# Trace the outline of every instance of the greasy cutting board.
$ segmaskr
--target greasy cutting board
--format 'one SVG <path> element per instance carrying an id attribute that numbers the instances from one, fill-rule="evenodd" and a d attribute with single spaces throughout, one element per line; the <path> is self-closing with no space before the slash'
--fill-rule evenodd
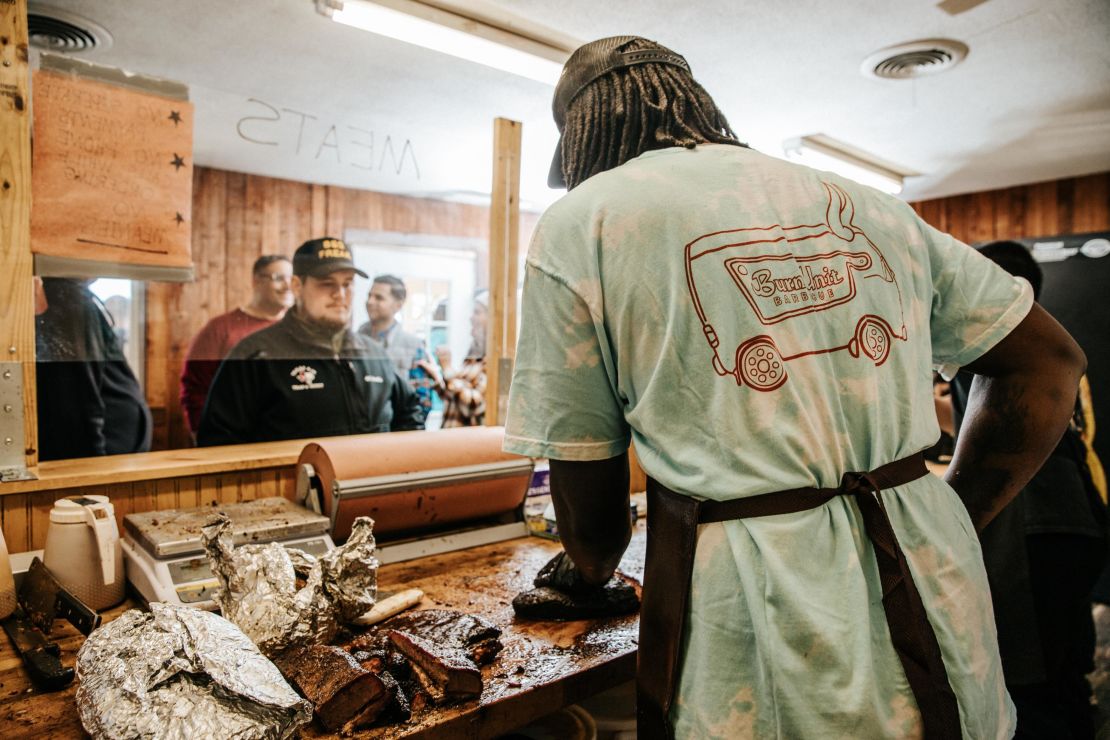
<path id="1" fill-rule="evenodd" d="M 408 723 L 378 728 L 355 736 L 362 738 L 434 738 L 440 740 L 495 737 L 634 677 L 638 616 L 558 623 L 516 622 L 511 605 L 512 596 L 530 587 L 536 571 L 559 550 L 559 544 L 536 537 L 527 537 L 382 567 L 378 581 L 385 592 L 417 587 L 426 593 L 418 608 L 452 608 L 482 616 L 502 628 L 504 649 L 492 664 L 483 668 L 485 689 L 480 699 L 428 710 Z M 83 737 L 74 699 L 76 682 L 62 691 L 42 694 L 34 690 L 12 645 L 5 639 L 0 642 L 0 735 L 6 740 L 25 738 L 43 739 Z M 68 623 L 58 620 L 50 637 L 60 644 L 62 664 L 72 666 L 84 637 Z M 640 519 L 620 569 L 642 580 L 646 523 Z M 303 738 L 334 738 L 315 722 L 302 730 Z M 102 615 L 106 623 L 137 604 L 130 600 Z"/>
<path id="2" fill-rule="evenodd" d="M 513 596 L 532 587 L 533 576 L 560 548 L 558 544 L 534 536 L 424 559 L 382 567 L 378 585 L 386 591 L 417 587 L 425 592 L 425 598 L 416 608 L 449 608 L 482 616 L 503 630 L 501 638 L 504 648 L 491 665 L 483 667 L 484 692 L 478 699 L 454 705 L 427 709 L 408 723 L 379 727 L 355 736 L 361 738 L 433 738 L 437 740 L 496 737 L 565 706 L 634 678 L 638 615 L 561 623 L 516 620 L 511 604 Z M 620 569 L 642 581 L 646 522 L 640 519 Z M 315 722 L 301 733 L 306 738 L 332 737 Z"/>

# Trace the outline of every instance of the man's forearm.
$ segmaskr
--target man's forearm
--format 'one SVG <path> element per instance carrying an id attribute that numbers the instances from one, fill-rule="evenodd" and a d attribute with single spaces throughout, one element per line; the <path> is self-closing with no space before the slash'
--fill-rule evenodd
<path id="1" fill-rule="evenodd" d="M 596 585 L 605 584 L 613 574 L 631 538 L 631 520 L 628 496 L 629 474 L 627 452 L 603 461 L 574 462 L 551 460 L 551 488 L 562 544 L 586 582 Z"/>

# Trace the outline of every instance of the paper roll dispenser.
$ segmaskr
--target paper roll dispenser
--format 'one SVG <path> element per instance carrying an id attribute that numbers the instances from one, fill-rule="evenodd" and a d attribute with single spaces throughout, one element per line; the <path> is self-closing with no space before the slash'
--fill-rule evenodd
<path id="1" fill-rule="evenodd" d="M 370 516 L 375 520 L 374 535 L 386 539 L 413 537 L 432 532 L 440 532 L 499 517 L 505 521 L 522 521 L 521 509 L 531 479 L 533 460 L 502 452 L 503 427 L 466 427 L 432 431 L 399 432 L 329 438 L 308 443 L 297 460 L 296 500 L 330 518 L 332 536 L 337 540 L 346 539 L 356 516 Z"/>

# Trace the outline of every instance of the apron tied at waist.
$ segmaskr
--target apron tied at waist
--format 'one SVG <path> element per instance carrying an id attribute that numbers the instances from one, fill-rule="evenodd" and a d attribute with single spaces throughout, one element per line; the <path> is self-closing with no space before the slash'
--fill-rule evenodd
<path id="1" fill-rule="evenodd" d="M 872 544 L 880 576 L 884 609 L 892 641 L 922 715 L 925 740 L 945 740 L 961 738 L 958 705 L 943 663 L 938 642 L 878 492 L 922 478 L 928 471 L 920 452 L 865 473 L 845 473 L 838 488 L 801 488 L 724 501 L 699 500 L 672 491 L 648 478 L 647 545 L 638 648 L 637 683 L 637 719 L 639 740 L 673 737 L 669 716 L 678 680 L 680 650 L 692 576 L 698 524 L 799 512 L 816 508 L 839 496 L 853 496 L 861 512 L 866 535 Z"/>

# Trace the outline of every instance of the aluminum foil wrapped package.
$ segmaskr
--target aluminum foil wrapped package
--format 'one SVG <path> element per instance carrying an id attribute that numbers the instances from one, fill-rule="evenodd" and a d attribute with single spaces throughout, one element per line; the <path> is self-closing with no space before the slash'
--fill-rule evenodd
<path id="1" fill-rule="evenodd" d="M 93 738 L 179 738 L 222 737 L 246 740 L 292 737 L 298 727 L 311 721 L 313 708 L 288 685 L 275 665 L 262 655 L 246 635 L 226 619 L 201 610 L 154 602 L 149 613 L 132 609 L 90 635 L 78 653 L 76 668 L 79 684 L 75 696 L 82 725 Z"/>
<path id="2" fill-rule="evenodd" d="M 373 518 L 359 517 L 353 522 L 351 534 L 345 544 L 319 558 L 322 572 L 322 583 L 335 608 L 340 622 L 350 622 L 370 610 L 375 604 L 377 592 L 377 573 L 379 562 L 375 556 L 376 544 L 373 532 Z"/>
<path id="3" fill-rule="evenodd" d="M 224 616 L 240 627 L 267 656 L 275 656 L 289 648 L 328 642 L 333 638 L 341 622 L 350 621 L 372 608 L 376 599 L 378 561 L 374 555 L 373 519 L 361 516 L 353 523 L 351 535 L 346 543 L 318 559 L 306 553 L 277 544 L 232 546 L 231 522 L 221 514 L 215 521 L 202 528 L 202 536 L 212 570 L 221 586 L 215 598 Z"/>

